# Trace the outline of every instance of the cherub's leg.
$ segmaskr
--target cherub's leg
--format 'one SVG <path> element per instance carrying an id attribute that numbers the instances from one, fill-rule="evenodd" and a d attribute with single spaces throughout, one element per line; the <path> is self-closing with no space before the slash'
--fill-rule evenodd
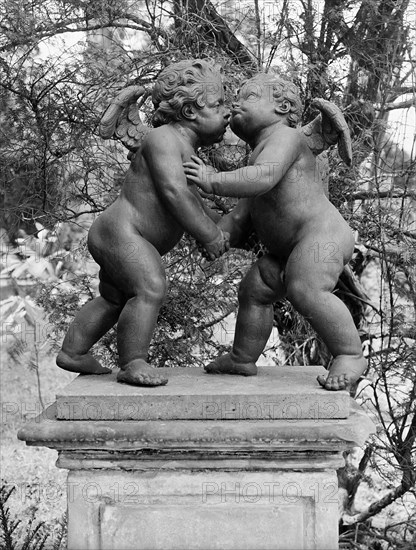
<path id="1" fill-rule="evenodd" d="M 319 258 L 316 253 L 316 242 L 325 243 L 325 237 L 314 242 L 302 241 L 293 252 L 286 265 L 285 273 L 287 292 L 287 297 L 297 311 L 307 319 L 326 345 L 333 356 L 333 361 L 330 367 L 328 375 L 318 377 L 318 381 L 325 389 L 332 390 L 348 389 L 356 382 L 365 370 L 367 365 L 362 353 L 361 341 L 351 315 L 345 304 L 332 292 L 343 268 L 345 258 L 342 253 L 341 247 L 335 245 L 330 255 L 324 253 Z"/>
<path id="2" fill-rule="evenodd" d="M 104 272 L 100 269 L 100 283 L 99 287 L 100 295 L 84 305 L 78 313 L 70 326 L 63 343 L 62 348 L 57 357 L 56 362 L 60 368 L 73 372 L 93 374 L 105 374 L 111 372 L 111 369 L 104 367 L 88 352 L 93 345 L 116 323 L 126 299 L 124 295 L 110 282 Z"/>
<path id="3" fill-rule="evenodd" d="M 265 255 L 253 265 L 240 284 L 239 293 L 239 305 L 233 347 L 231 353 L 221 356 L 204 368 L 208 373 L 221 374 L 237 374 L 246 376 L 257 375 L 256 362 L 263 351 L 273 326 L 273 303 L 284 296 L 284 289 L 281 280 L 281 269 L 276 259 L 269 255 Z"/>
<path id="4" fill-rule="evenodd" d="M 144 386 L 152 386 L 163 385 L 167 383 L 167 379 L 160 374 L 156 368 L 150 366 L 147 362 L 148 350 L 155 328 L 159 311 L 166 294 L 166 278 L 160 255 L 152 245 L 142 238 L 135 237 L 134 244 L 137 261 L 126 261 L 119 279 L 127 295 L 128 299 L 120 315 L 117 327 L 117 335 L 120 369 L 117 380 L 123 383 Z"/>

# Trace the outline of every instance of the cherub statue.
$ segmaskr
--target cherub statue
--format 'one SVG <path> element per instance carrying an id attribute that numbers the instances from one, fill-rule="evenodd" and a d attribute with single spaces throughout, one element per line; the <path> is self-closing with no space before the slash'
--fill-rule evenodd
<path id="1" fill-rule="evenodd" d="M 256 262 L 242 280 L 239 290 L 239 306 L 232 352 L 219 357 L 204 368 L 208 373 L 250 375 L 257 374 L 256 362 L 263 351 L 271 331 L 273 322 L 273 303 L 285 297 L 290 301 L 297 311 L 307 319 L 326 345 L 333 356 L 328 375 L 318 377 L 318 382 L 327 390 L 349 389 L 367 369 L 360 338 L 349 310 L 341 300 L 332 292 L 344 267 L 350 261 L 354 247 L 354 236 L 347 223 L 325 195 L 322 178 L 304 132 L 296 128 L 302 112 L 302 106 L 296 86 L 274 75 L 258 75 L 245 83 L 240 91 L 238 100 L 233 104 L 230 125 L 234 133 L 250 145 L 252 151 L 249 166 L 228 172 L 216 172 L 210 169 L 196 156 L 184 164 L 186 176 L 205 192 L 217 195 L 242 198 L 235 208 L 219 222 L 219 226 L 230 235 L 230 246 L 238 246 L 253 229 L 269 252 Z M 346 124 L 341 117 L 339 124 L 341 129 L 340 152 L 347 164 L 351 164 L 351 148 Z M 334 134 L 329 123 L 328 134 Z M 307 131 L 310 139 L 312 124 Z"/>
<path id="2" fill-rule="evenodd" d="M 203 203 L 195 185 L 186 179 L 183 169 L 183 162 L 189 161 L 199 147 L 211 145 L 221 140 L 229 121 L 229 111 L 225 108 L 223 87 L 219 72 L 204 60 L 187 60 L 168 66 L 160 75 L 151 93 L 154 106 L 153 129 L 142 123 L 139 108 L 150 92 L 139 85 L 125 88 L 110 104 L 100 121 L 100 134 L 104 139 L 117 138 L 128 148 L 131 162 L 119 198 L 92 223 L 88 237 L 88 246 L 91 254 L 100 267 L 100 295 L 81 307 L 69 329 L 57 358 L 57 366 L 72 372 L 102 374 L 111 372 L 89 353 L 91 347 L 117 322 L 117 343 L 120 369 L 117 379 L 121 382 L 135 385 L 154 386 L 166 384 L 168 380 L 147 362 L 148 350 L 160 308 L 166 292 L 166 279 L 161 257 L 173 248 L 185 231 L 194 237 L 208 259 L 216 259 L 229 248 L 228 233 L 215 223 L 220 217 Z M 302 129 L 309 147 L 317 154 L 337 142 L 347 162 L 351 155 L 347 134 L 337 107 L 320 99 L 317 106 L 323 113 Z"/>
<path id="3" fill-rule="evenodd" d="M 185 231 L 203 246 L 210 260 L 218 257 L 228 249 L 228 235 L 214 223 L 218 216 L 204 205 L 196 186 L 187 182 L 182 166 L 200 146 L 211 145 L 221 140 L 228 124 L 229 113 L 224 104 L 224 93 L 220 73 L 204 60 L 190 60 L 172 64 L 161 73 L 153 89 L 152 98 L 155 110 L 153 117 L 154 129 L 148 131 L 131 109 L 130 98 L 136 99 L 145 91 L 138 89 L 124 91 L 110 107 L 100 123 L 105 137 L 115 129 L 131 145 L 131 163 L 119 197 L 93 222 L 88 235 L 88 248 L 93 258 L 99 265 L 100 295 L 83 306 L 71 325 L 56 360 L 58 366 L 72 372 L 101 374 L 111 372 L 89 353 L 90 348 L 117 322 L 117 345 L 120 369 L 117 380 L 124 383 L 145 386 L 165 385 L 168 380 L 147 362 L 148 350 L 160 308 L 166 294 L 166 277 L 161 257 L 176 245 Z M 130 114 L 118 123 L 118 116 L 125 107 Z"/>

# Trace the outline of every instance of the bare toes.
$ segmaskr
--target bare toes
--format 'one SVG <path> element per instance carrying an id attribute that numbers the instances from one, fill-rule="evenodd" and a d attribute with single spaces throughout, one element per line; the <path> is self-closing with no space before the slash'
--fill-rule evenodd
<path id="1" fill-rule="evenodd" d="M 326 378 L 322 375 L 317 376 L 317 380 L 321 386 L 328 390 L 333 391 L 343 390 L 348 388 L 350 384 L 349 379 L 347 375 L 343 374 L 343 375 L 332 376 L 330 375 Z"/>
<path id="2" fill-rule="evenodd" d="M 349 375 L 345 374 L 339 377 L 339 388 L 342 389 L 348 389 L 350 385 L 350 381 L 348 376 Z"/>
<path id="3" fill-rule="evenodd" d="M 328 377 L 325 384 L 325 388 L 329 390 L 337 391 L 339 389 L 338 378 L 339 377 L 335 377 L 329 376 Z"/>
<path id="4" fill-rule="evenodd" d="M 318 383 L 323 387 L 325 387 L 326 381 L 326 380 L 325 376 L 321 375 L 318 375 L 317 378 Z"/>

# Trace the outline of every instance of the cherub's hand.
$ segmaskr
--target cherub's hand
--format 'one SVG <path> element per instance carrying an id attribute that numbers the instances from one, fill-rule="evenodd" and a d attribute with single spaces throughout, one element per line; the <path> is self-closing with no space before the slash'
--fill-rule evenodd
<path id="1" fill-rule="evenodd" d="M 198 156 L 191 156 L 192 161 L 187 162 L 183 163 L 184 169 L 185 174 L 187 178 L 193 182 L 205 192 L 210 194 L 214 193 L 212 183 L 209 182 L 209 175 L 215 173 L 215 169 L 211 166 L 207 166 Z"/>
<path id="2" fill-rule="evenodd" d="M 213 260 L 223 255 L 230 247 L 229 241 L 230 235 L 229 233 L 220 230 L 219 235 L 213 241 L 204 244 L 198 243 L 198 248 L 205 259 Z"/>

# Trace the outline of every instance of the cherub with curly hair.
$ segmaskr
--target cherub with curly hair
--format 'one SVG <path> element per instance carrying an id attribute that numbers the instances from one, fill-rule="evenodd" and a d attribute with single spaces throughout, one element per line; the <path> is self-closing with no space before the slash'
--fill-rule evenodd
<path id="1" fill-rule="evenodd" d="M 169 65 L 160 75 L 153 90 L 152 99 L 155 109 L 153 119 L 155 128 L 148 133 L 134 154 L 119 197 L 93 222 L 88 235 L 88 248 L 95 261 L 99 264 L 100 295 L 83 306 L 76 316 L 68 331 L 56 361 L 60 368 L 73 372 L 98 374 L 111 372 L 89 353 L 90 348 L 117 322 L 117 343 L 120 370 L 117 378 L 119 382 L 144 386 L 164 385 L 168 382 L 147 361 L 148 351 L 160 308 L 166 294 L 166 277 L 161 257 L 175 246 L 186 231 L 205 249 L 210 260 L 218 257 L 228 249 L 228 235 L 215 224 L 215 214 L 203 204 L 196 186 L 186 180 L 182 164 L 189 160 L 198 147 L 214 144 L 223 138 L 229 118 L 229 113 L 224 104 L 223 86 L 219 72 L 204 60 L 188 60 Z"/>
<path id="2" fill-rule="evenodd" d="M 233 211 L 222 219 L 219 225 L 230 234 L 230 246 L 236 246 L 254 230 L 269 252 L 257 261 L 242 280 L 239 291 L 239 307 L 232 353 L 221 356 L 205 368 L 210 373 L 246 375 L 255 375 L 257 371 L 256 363 L 265 346 L 273 325 L 273 303 L 285 297 L 305 317 L 320 336 L 333 356 L 328 375 L 319 377 L 318 382 L 327 390 L 347 389 L 354 385 L 366 369 L 360 338 L 349 311 L 343 302 L 332 292 L 344 267 L 351 258 L 354 246 L 354 236 L 346 221 L 326 197 L 321 175 L 305 133 L 296 127 L 303 109 L 296 86 L 273 75 L 258 75 L 244 84 L 232 109 L 230 125 L 235 134 L 249 144 L 252 150 L 249 166 L 228 172 L 216 172 L 208 169 L 198 157 L 184 164 L 187 177 L 207 193 L 242 198 Z M 346 162 L 352 160 L 347 153 Z"/>

